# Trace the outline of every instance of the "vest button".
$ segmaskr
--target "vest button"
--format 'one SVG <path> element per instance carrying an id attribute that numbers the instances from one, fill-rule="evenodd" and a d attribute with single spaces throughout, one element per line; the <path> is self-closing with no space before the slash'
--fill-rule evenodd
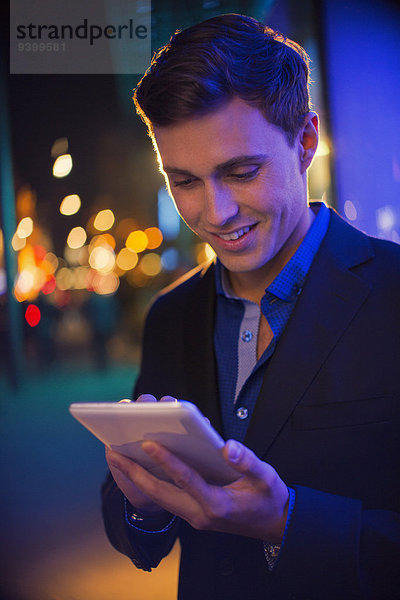
<path id="1" fill-rule="evenodd" d="M 248 330 L 244 330 L 241 335 L 241 339 L 245 342 L 250 342 L 253 337 L 253 336 L 252 332 Z"/>
<path id="2" fill-rule="evenodd" d="M 241 407 L 237 409 L 236 414 L 237 417 L 242 420 L 246 419 L 248 416 L 248 409 L 245 407 Z"/>

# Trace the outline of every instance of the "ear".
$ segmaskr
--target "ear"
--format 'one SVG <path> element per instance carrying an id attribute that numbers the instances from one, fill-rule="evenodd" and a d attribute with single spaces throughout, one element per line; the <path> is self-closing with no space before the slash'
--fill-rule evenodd
<path id="1" fill-rule="evenodd" d="M 299 154 L 301 173 L 304 173 L 310 166 L 318 145 L 319 135 L 318 131 L 319 127 L 318 115 L 314 112 L 310 111 L 305 118 L 303 126 L 299 133 L 298 142 L 299 140 Z"/>

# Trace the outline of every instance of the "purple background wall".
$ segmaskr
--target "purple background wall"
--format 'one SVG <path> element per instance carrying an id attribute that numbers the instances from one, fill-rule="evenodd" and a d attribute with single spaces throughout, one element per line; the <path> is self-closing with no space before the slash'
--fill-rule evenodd
<path id="1" fill-rule="evenodd" d="M 326 58 L 328 96 L 330 105 L 331 123 L 338 210 L 359 228 L 373 235 L 400 242 L 400 9 L 398 3 L 381 1 L 339 0 L 324 0 L 324 42 Z"/>

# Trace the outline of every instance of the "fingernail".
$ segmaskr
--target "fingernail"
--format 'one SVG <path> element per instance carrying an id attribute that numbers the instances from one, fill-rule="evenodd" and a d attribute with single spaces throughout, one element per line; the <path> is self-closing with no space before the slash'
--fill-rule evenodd
<path id="1" fill-rule="evenodd" d="M 239 459 L 242 453 L 242 446 L 234 440 L 229 440 L 228 443 L 228 453 L 229 459 L 233 462 L 237 462 Z"/>
<path id="2" fill-rule="evenodd" d="M 153 442 L 149 440 L 146 440 L 142 442 L 142 448 L 148 455 L 152 456 L 156 454 L 158 449 L 157 445 Z"/>

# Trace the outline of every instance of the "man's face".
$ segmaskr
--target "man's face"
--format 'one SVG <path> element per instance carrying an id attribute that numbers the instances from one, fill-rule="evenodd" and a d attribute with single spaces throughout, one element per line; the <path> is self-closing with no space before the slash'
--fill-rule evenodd
<path id="1" fill-rule="evenodd" d="M 294 252 L 303 238 L 309 226 L 309 210 L 307 206 L 307 191 L 306 172 L 315 150 L 316 140 L 309 159 L 305 159 L 304 136 L 300 133 L 293 147 L 290 147 L 282 130 L 268 122 L 259 110 L 236 98 L 211 114 L 166 127 L 155 128 L 155 137 L 162 167 L 168 179 L 169 187 L 179 213 L 188 226 L 204 241 L 210 244 L 221 261 L 231 274 L 256 272 L 266 276 L 279 265 L 279 270 Z M 316 132 L 310 115 L 309 123 L 317 136 Z"/>

